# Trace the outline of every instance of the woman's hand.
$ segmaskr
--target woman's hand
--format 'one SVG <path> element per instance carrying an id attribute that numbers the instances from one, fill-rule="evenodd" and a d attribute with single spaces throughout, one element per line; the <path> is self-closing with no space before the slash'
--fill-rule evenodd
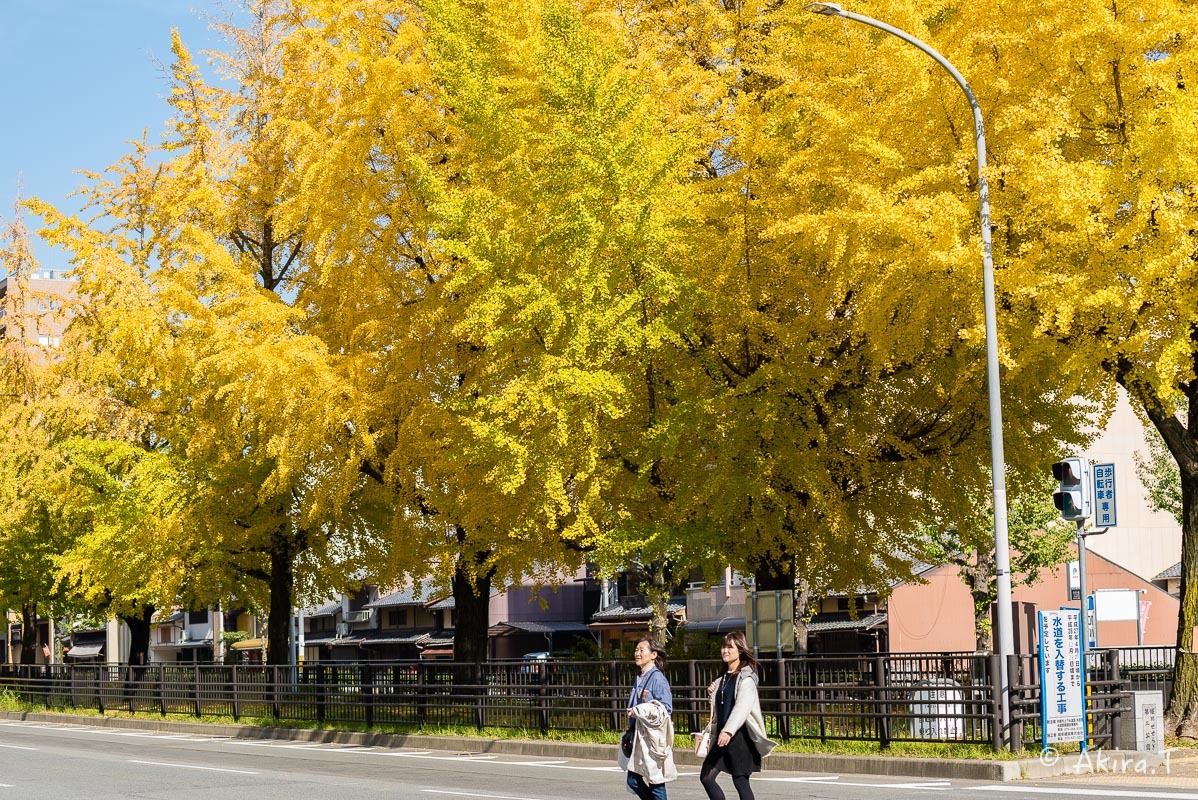
<path id="1" fill-rule="evenodd" d="M 727 746 L 731 740 L 732 735 L 727 732 L 721 732 L 717 740 L 717 745 L 722 748 Z"/>
<path id="2" fill-rule="evenodd" d="M 720 679 L 718 678 L 709 685 L 708 690 L 709 696 L 714 696 L 717 690 Z"/>
<path id="3" fill-rule="evenodd" d="M 635 707 L 628 709 L 628 717 L 631 718 L 637 718 L 637 713 L 636 715 Z"/>

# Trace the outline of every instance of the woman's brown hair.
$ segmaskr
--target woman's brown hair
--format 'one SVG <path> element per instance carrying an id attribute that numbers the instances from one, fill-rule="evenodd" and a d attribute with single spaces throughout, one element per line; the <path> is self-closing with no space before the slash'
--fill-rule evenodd
<path id="1" fill-rule="evenodd" d="M 725 635 L 723 639 L 723 644 L 734 646 L 738 650 L 741 667 L 748 665 L 754 672 L 759 674 L 759 665 L 757 659 L 748 648 L 747 641 L 744 633 L 740 631 L 733 631 Z"/>
<path id="2" fill-rule="evenodd" d="M 666 663 L 666 658 L 665 651 L 661 644 L 651 636 L 646 636 L 637 640 L 636 644 L 645 643 L 650 649 L 654 655 L 656 667 L 660 670 L 664 670 Z"/>

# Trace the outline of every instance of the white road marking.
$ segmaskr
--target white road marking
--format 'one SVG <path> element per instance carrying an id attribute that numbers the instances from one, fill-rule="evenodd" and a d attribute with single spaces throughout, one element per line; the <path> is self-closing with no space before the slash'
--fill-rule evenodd
<path id="1" fill-rule="evenodd" d="M 6 726 L 12 727 L 29 728 L 49 730 L 59 731 L 64 730 L 94 730 L 83 728 L 67 728 L 63 726 L 53 725 L 41 725 L 30 723 L 11 722 L 9 723 L 2 723 Z"/>
<path id="2" fill-rule="evenodd" d="M 760 777 L 754 779 L 763 781 L 789 783 L 820 784 L 843 786 L 878 788 L 895 788 L 937 790 L 946 790 L 951 788 L 951 784 L 947 781 L 905 782 L 897 783 L 861 783 L 840 780 L 840 776 L 827 776 L 823 777 Z"/>
<path id="3" fill-rule="evenodd" d="M 539 800 L 536 798 L 532 798 L 512 796 L 488 794 L 483 794 L 467 792 L 433 789 L 423 789 L 424 792 L 435 794 L 448 795 L 464 797 L 485 798 L 488 800 Z"/>
<path id="4" fill-rule="evenodd" d="M 430 760 L 476 762 L 483 761 L 497 763 L 509 763 L 494 761 L 498 757 L 492 754 L 464 755 L 434 755 L 429 751 L 410 752 L 406 751 L 389 751 L 360 749 L 355 752 L 371 755 L 391 757 L 416 758 Z"/>
<path id="5" fill-rule="evenodd" d="M 4 744 L 0 744 L 0 748 L 35 751 L 39 748 L 31 747 Z"/>
<path id="6" fill-rule="evenodd" d="M 260 774 L 255 771 L 211 767 L 173 763 L 136 760 L 130 760 L 130 763 L 188 769 L 244 774 L 255 775 Z"/>
<path id="7" fill-rule="evenodd" d="M 532 762 L 532 766 L 539 766 L 552 769 L 562 769 L 584 771 L 611 772 L 617 772 L 622 773 L 625 771 L 616 766 L 591 766 L 575 765 L 567 763 L 561 764 L 546 762 Z M 680 772 L 679 776 L 696 775 L 699 773 L 684 773 Z M 519 765 L 517 761 L 512 764 Z"/>
<path id="8" fill-rule="evenodd" d="M 278 747 L 286 749 L 302 749 L 306 750 L 317 749 L 321 749 L 334 750 L 327 743 L 315 742 L 313 743 L 293 743 L 279 744 Z"/>
<path id="9" fill-rule="evenodd" d="M 976 787 L 978 791 L 1009 792 L 1062 795 L 1083 795 L 1093 798 L 1167 798 L 1171 800 L 1198 800 L 1198 794 L 1177 792 L 1101 789 L 1088 785 L 1084 787 L 1080 785 L 1070 788 L 992 785 Z"/>

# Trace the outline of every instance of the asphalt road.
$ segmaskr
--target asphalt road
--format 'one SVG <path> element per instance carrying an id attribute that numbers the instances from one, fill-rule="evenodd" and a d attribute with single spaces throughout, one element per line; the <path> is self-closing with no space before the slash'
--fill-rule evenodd
<path id="1" fill-rule="evenodd" d="M 623 788 L 623 774 L 611 763 L 536 758 L 240 739 L 15 722 L 0 723 L 0 800 L 130 800 L 227 800 L 234 797 L 267 800 L 348 800 L 367 796 L 416 800 L 613 800 L 631 797 Z M 1121 787 L 1091 782 L 1059 782 L 1031 785 L 766 772 L 753 779 L 756 796 L 762 800 L 793 798 L 838 800 L 927 798 L 938 795 L 971 800 L 1048 800 L 1068 798 L 1117 798 L 1198 800 L 1198 785 L 1165 790 L 1146 786 Z M 668 787 L 671 800 L 706 800 L 694 769 L 684 769 L 680 779 Z M 729 784 L 725 792 L 736 797 Z"/>

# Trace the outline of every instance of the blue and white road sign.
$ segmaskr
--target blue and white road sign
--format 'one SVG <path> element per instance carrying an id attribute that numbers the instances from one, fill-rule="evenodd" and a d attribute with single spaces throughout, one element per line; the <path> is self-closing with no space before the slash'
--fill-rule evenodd
<path id="1" fill-rule="evenodd" d="M 1113 527 L 1117 526 L 1115 475 L 1115 465 L 1111 463 L 1093 465 L 1091 469 L 1093 478 L 1094 516 L 1094 525 L 1099 528 Z"/>

